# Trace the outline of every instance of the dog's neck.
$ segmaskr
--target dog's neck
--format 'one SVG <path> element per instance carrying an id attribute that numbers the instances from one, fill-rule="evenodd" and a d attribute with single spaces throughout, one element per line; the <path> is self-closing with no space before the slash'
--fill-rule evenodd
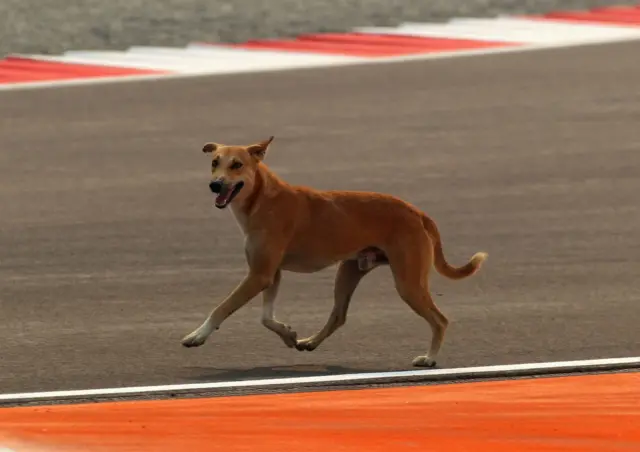
<path id="1" fill-rule="evenodd" d="M 280 189 L 287 184 L 283 181 L 263 164 L 259 164 L 255 173 L 254 183 L 252 185 L 252 190 L 246 198 L 231 203 L 231 208 L 236 219 L 245 233 L 248 231 L 251 215 L 254 213 L 262 198 L 267 197 L 271 197 Z"/>

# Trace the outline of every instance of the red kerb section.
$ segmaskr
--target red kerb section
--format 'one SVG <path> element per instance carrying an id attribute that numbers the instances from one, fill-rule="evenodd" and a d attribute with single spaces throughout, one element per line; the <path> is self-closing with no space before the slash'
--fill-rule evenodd
<path id="1" fill-rule="evenodd" d="M 37 60 L 26 58 L 10 56 L 0 61 L 0 84 L 9 84 L 26 82 L 49 81 L 88 78 L 121 76 L 134 75 L 162 74 L 160 71 L 143 70 L 131 68 L 126 68 L 79 64 L 70 64 Z"/>
<path id="2" fill-rule="evenodd" d="M 457 51 L 514 45 L 509 43 L 441 38 L 432 38 L 411 36 L 356 33 L 327 33 L 325 34 L 307 34 L 299 36 L 295 39 L 283 40 L 253 40 L 234 45 L 236 47 L 251 49 L 277 50 L 319 53 L 365 57 L 383 57 L 436 52 Z"/>
<path id="3" fill-rule="evenodd" d="M 524 43 L 511 43 L 477 40 L 363 33 L 353 32 L 349 33 L 326 33 L 304 34 L 292 39 L 278 39 L 252 40 L 237 44 L 207 44 L 231 48 L 339 55 L 368 58 L 375 58 L 444 52 L 467 51 L 476 49 L 520 46 Z M 70 64 L 59 62 L 47 61 L 13 56 L 0 61 L 0 85 L 29 82 L 67 80 L 74 79 L 156 74 L 166 74 L 170 71 L 149 70 L 82 64 Z M 635 6 L 617 6 L 599 7 L 584 11 L 557 11 L 535 16 L 521 16 L 532 20 L 583 23 L 594 23 L 632 27 L 640 25 L 640 5 Z"/>
<path id="4" fill-rule="evenodd" d="M 627 25 L 629 26 L 640 25 L 640 5 L 636 6 L 624 6 L 602 7 L 594 8 L 588 11 L 556 11 L 536 17 L 540 18 L 557 19 L 566 21 L 589 22 L 600 23 L 614 25 Z"/>

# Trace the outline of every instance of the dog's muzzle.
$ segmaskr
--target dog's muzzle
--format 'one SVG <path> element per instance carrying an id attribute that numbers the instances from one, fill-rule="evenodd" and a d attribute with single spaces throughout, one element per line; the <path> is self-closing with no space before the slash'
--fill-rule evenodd
<path id="1" fill-rule="evenodd" d="M 222 181 L 218 180 L 214 181 L 212 181 L 209 185 L 210 190 L 215 194 L 219 194 L 221 191 L 223 187 L 223 185 Z"/>
<path id="2" fill-rule="evenodd" d="M 236 183 L 228 183 L 218 179 L 210 182 L 209 187 L 213 194 L 217 194 L 215 201 L 215 206 L 221 209 L 226 207 L 240 191 L 244 185 L 244 182 L 241 181 Z"/>

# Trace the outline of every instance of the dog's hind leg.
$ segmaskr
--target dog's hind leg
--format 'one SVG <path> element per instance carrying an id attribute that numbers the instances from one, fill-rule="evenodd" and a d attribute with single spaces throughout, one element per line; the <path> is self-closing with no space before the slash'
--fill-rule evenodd
<path id="1" fill-rule="evenodd" d="M 413 365 L 419 367 L 433 367 L 436 363 L 436 358 L 443 342 L 446 329 L 448 325 L 448 320 L 435 304 L 429 292 L 428 274 L 431 267 L 433 258 L 431 245 L 427 236 L 421 233 L 410 237 L 410 242 L 388 254 L 391 268 L 394 278 L 397 291 L 399 295 L 410 307 L 414 312 L 426 320 L 430 325 L 432 332 L 431 344 L 427 354 L 416 357 L 413 361 Z"/>
<path id="2" fill-rule="evenodd" d="M 334 293 L 334 305 L 331 313 L 324 327 L 316 334 L 308 338 L 297 341 L 296 348 L 302 351 L 304 350 L 311 351 L 315 349 L 326 339 L 345 323 L 348 309 L 352 296 L 360 281 L 371 269 L 361 270 L 357 260 L 345 260 L 340 263 L 338 269 L 335 280 Z"/>
<path id="3" fill-rule="evenodd" d="M 429 350 L 426 355 L 419 355 L 413 359 L 412 364 L 417 367 L 432 367 L 436 365 L 436 359 L 443 342 L 446 329 L 448 325 L 448 320 L 435 304 L 431 296 L 428 291 L 423 291 L 422 296 L 414 295 L 416 296 L 409 295 L 405 300 L 414 311 L 428 322 L 432 330 L 432 338 Z"/>
<path id="4" fill-rule="evenodd" d="M 268 329 L 279 335 L 287 347 L 292 348 L 296 346 L 297 335 L 295 331 L 292 331 L 291 327 L 279 321 L 275 317 L 275 300 L 277 296 L 281 278 L 281 272 L 279 269 L 275 274 L 273 282 L 263 293 L 263 301 L 262 324 Z"/>

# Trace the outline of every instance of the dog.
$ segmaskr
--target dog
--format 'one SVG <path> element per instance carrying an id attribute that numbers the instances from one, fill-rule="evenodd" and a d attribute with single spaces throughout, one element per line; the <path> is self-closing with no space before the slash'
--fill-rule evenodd
<path id="1" fill-rule="evenodd" d="M 280 337 L 286 346 L 302 351 L 312 351 L 345 323 L 351 298 L 361 279 L 375 268 L 384 265 L 390 267 L 398 295 L 430 325 L 432 335 L 428 354 L 415 357 L 412 364 L 417 367 L 434 367 L 449 322 L 435 304 L 430 294 L 428 277 L 432 265 L 445 277 L 458 280 L 471 276 L 478 271 L 488 255 L 478 251 L 464 266 L 454 267 L 444 257 L 441 238 L 435 222 L 418 208 L 394 196 L 379 193 L 348 191 L 322 191 L 307 187 L 290 185 L 270 170 L 263 161 L 274 136 L 266 140 L 247 146 L 206 143 L 201 151 L 211 155 L 211 179 L 209 187 L 214 196 L 214 205 L 221 210 L 230 207 L 245 237 L 245 252 L 249 271 L 236 288 L 211 312 L 200 326 L 181 340 L 184 347 L 199 347 L 231 315 L 261 293 L 263 298 L 262 324 Z M 283 271 L 313 273 L 337 264 L 334 291 L 334 306 L 322 330 L 307 338 L 301 340 L 290 326 L 275 319 L 274 306 Z"/>

